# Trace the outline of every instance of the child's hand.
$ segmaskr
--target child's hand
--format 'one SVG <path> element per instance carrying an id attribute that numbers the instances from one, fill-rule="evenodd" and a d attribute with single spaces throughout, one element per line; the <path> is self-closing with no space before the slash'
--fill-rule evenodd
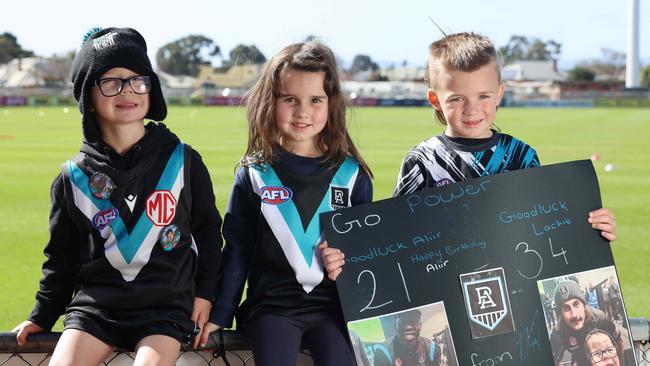
<path id="1" fill-rule="evenodd" d="M 592 224 L 592 228 L 596 229 L 601 231 L 601 235 L 612 243 L 616 238 L 616 223 L 615 218 L 613 214 L 609 209 L 605 208 L 601 208 L 591 212 L 589 214 L 588 222 Z"/>
<path id="2" fill-rule="evenodd" d="M 342 271 L 342 268 L 345 262 L 344 260 L 345 256 L 339 249 L 329 248 L 326 240 L 319 245 L 319 249 L 321 249 L 321 254 L 324 266 L 328 274 L 328 278 L 333 281 L 335 281 Z"/>
<path id="3" fill-rule="evenodd" d="M 32 333 L 37 333 L 45 331 L 42 327 L 30 321 L 24 321 L 15 327 L 11 332 L 17 332 L 16 339 L 19 346 L 23 346 L 26 342 L 28 335 Z"/>
<path id="4" fill-rule="evenodd" d="M 191 319 L 195 322 L 199 328 L 200 326 L 200 333 L 196 335 L 193 344 L 193 348 L 197 348 L 200 339 L 203 338 L 203 334 L 205 331 L 205 326 L 209 318 L 212 305 L 210 301 L 196 296 L 194 303 L 192 315 Z M 207 340 L 207 335 L 205 337 Z M 204 343 L 201 344 L 204 345 Z"/>
<path id="5" fill-rule="evenodd" d="M 208 337 L 211 333 L 220 329 L 222 329 L 222 327 L 216 324 L 209 322 L 207 322 L 204 327 L 203 327 L 200 335 L 198 335 L 196 339 L 200 339 L 200 346 L 204 348 L 207 343 L 208 339 Z"/>

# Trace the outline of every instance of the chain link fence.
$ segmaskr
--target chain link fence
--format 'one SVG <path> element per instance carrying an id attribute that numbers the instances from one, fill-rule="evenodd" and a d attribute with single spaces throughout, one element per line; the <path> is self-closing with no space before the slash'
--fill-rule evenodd
<path id="1" fill-rule="evenodd" d="M 205 348 L 200 350 L 194 350 L 184 345 L 177 362 L 177 366 L 203 366 L 207 365 L 222 366 L 253 366 L 254 362 L 248 345 L 242 335 L 236 331 L 225 331 L 212 334 Z M 32 335 L 26 345 L 19 347 L 16 342 L 15 333 L 0 333 L 0 366 L 46 365 L 61 333 L 45 333 Z M 644 318 L 630 318 L 630 329 L 634 343 L 636 355 L 640 366 L 650 366 L 650 321 Z M 129 352 L 117 351 L 107 357 L 103 364 L 107 366 L 129 366 L 133 364 L 134 354 Z M 303 352 L 299 355 L 297 365 L 302 366 L 313 365 L 311 358 L 307 352 Z"/>
<path id="2" fill-rule="evenodd" d="M 203 349 L 195 350 L 184 344 L 177 360 L 177 366 L 204 366 L 208 365 L 221 366 L 254 366 L 252 354 L 243 335 L 236 331 L 218 331 L 211 335 L 207 344 Z M 30 335 L 29 340 L 22 348 L 17 345 L 15 333 L 0 333 L 0 366 L 47 365 L 61 333 L 43 333 Z M 107 366 L 131 366 L 136 354 L 118 350 L 105 359 L 103 364 Z M 302 366 L 314 365 L 308 352 L 300 352 L 297 365 Z"/>

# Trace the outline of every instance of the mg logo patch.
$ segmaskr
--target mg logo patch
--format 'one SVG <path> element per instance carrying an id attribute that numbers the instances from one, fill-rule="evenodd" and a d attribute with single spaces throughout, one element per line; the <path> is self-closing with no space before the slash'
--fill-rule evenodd
<path id="1" fill-rule="evenodd" d="M 146 201 L 146 214 L 153 224 L 157 226 L 167 226 L 172 222 L 175 216 L 177 200 L 170 191 L 162 190 L 157 190 L 150 194 Z"/>
<path id="2" fill-rule="evenodd" d="M 118 217 L 118 211 L 116 208 L 112 208 L 102 211 L 98 212 L 92 219 L 92 223 L 95 228 L 99 230 L 103 230 L 107 226 L 114 220 Z"/>
<path id="3" fill-rule="evenodd" d="M 514 330 L 514 323 L 512 319 L 504 274 L 502 268 L 498 268 L 485 271 L 461 275 L 461 280 L 467 313 L 471 324 L 473 338 L 478 338 L 490 335 L 502 334 Z"/>
<path id="4" fill-rule="evenodd" d="M 330 206 L 334 209 L 346 208 L 349 207 L 349 188 L 345 187 L 330 186 Z"/>
<path id="5" fill-rule="evenodd" d="M 274 205 L 278 205 L 283 203 L 287 201 L 292 197 L 293 193 L 289 188 L 280 186 L 266 186 L 261 189 L 261 199 L 263 203 Z"/>

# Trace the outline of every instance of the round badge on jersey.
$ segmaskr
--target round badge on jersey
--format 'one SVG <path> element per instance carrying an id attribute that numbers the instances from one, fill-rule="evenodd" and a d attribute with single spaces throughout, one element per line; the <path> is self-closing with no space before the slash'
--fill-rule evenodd
<path id="1" fill-rule="evenodd" d="M 93 196 L 99 199 L 108 199 L 114 191 L 115 187 L 114 183 L 109 176 L 104 173 L 100 172 L 96 172 L 91 175 L 89 182 L 89 187 Z"/>
<path id="2" fill-rule="evenodd" d="M 181 234 L 176 225 L 170 225 L 166 227 L 161 231 L 160 244 L 164 251 L 170 251 L 177 246 L 180 240 Z"/>

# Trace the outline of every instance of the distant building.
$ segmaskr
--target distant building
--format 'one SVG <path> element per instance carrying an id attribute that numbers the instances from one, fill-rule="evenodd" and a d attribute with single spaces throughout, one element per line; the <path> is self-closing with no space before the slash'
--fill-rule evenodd
<path id="1" fill-rule="evenodd" d="M 72 94 L 69 79 L 72 60 L 70 58 L 62 57 L 42 58 L 44 57 L 31 57 L 27 58 L 14 59 L 6 64 L 0 65 L 0 94 L 5 95 L 32 95 L 55 96 L 68 96 Z"/>
<path id="2" fill-rule="evenodd" d="M 261 64 L 244 64 L 240 65 L 236 65 L 225 68 L 215 68 L 209 65 L 201 66 L 200 71 L 195 86 L 196 91 L 193 96 L 240 96 L 250 89 L 257 80 L 259 76 L 262 66 Z"/>
<path id="3" fill-rule="evenodd" d="M 561 97 L 561 92 L 557 83 L 561 81 L 565 80 L 566 76 L 562 72 L 558 71 L 554 60 L 543 61 L 529 60 L 519 60 L 507 65 L 503 67 L 501 75 L 503 81 L 505 82 L 508 93 L 505 97 L 505 105 L 511 104 L 512 100 L 559 100 Z"/>
<path id="4" fill-rule="evenodd" d="M 231 88 L 247 88 L 253 85 L 255 81 L 256 81 L 261 70 L 262 65 L 250 64 L 245 64 L 241 65 L 236 65 L 226 68 L 217 68 L 207 65 L 201 67 L 198 77 L 198 87 Z"/>
<path id="5" fill-rule="evenodd" d="M 411 81 L 382 81 L 378 82 L 356 81 L 344 81 L 342 85 L 347 97 L 352 99 L 359 98 L 382 98 L 405 99 L 426 99 L 426 94 L 429 87 L 422 81 L 417 82 Z"/>
<path id="6" fill-rule="evenodd" d="M 187 75 L 171 75 L 158 69 L 157 73 L 159 77 L 164 95 L 169 98 L 190 96 L 196 89 L 198 78 Z"/>
<path id="7" fill-rule="evenodd" d="M 395 67 L 381 68 L 379 71 L 380 76 L 386 80 L 391 81 L 418 81 L 422 82 L 424 79 L 426 71 L 424 67 L 405 66 L 401 67 Z"/>
<path id="8" fill-rule="evenodd" d="M 558 71 L 555 60 L 542 61 L 530 60 L 519 60 L 507 65 L 503 67 L 501 75 L 503 81 L 562 81 L 567 77 L 563 73 Z"/>
<path id="9" fill-rule="evenodd" d="M 0 87 L 7 88 L 24 88 L 47 87 L 58 87 L 66 85 L 71 65 L 71 62 L 64 58 L 52 58 L 30 57 L 21 59 L 17 58 L 12 60 L 6 64 L 0 65 Z"/>

